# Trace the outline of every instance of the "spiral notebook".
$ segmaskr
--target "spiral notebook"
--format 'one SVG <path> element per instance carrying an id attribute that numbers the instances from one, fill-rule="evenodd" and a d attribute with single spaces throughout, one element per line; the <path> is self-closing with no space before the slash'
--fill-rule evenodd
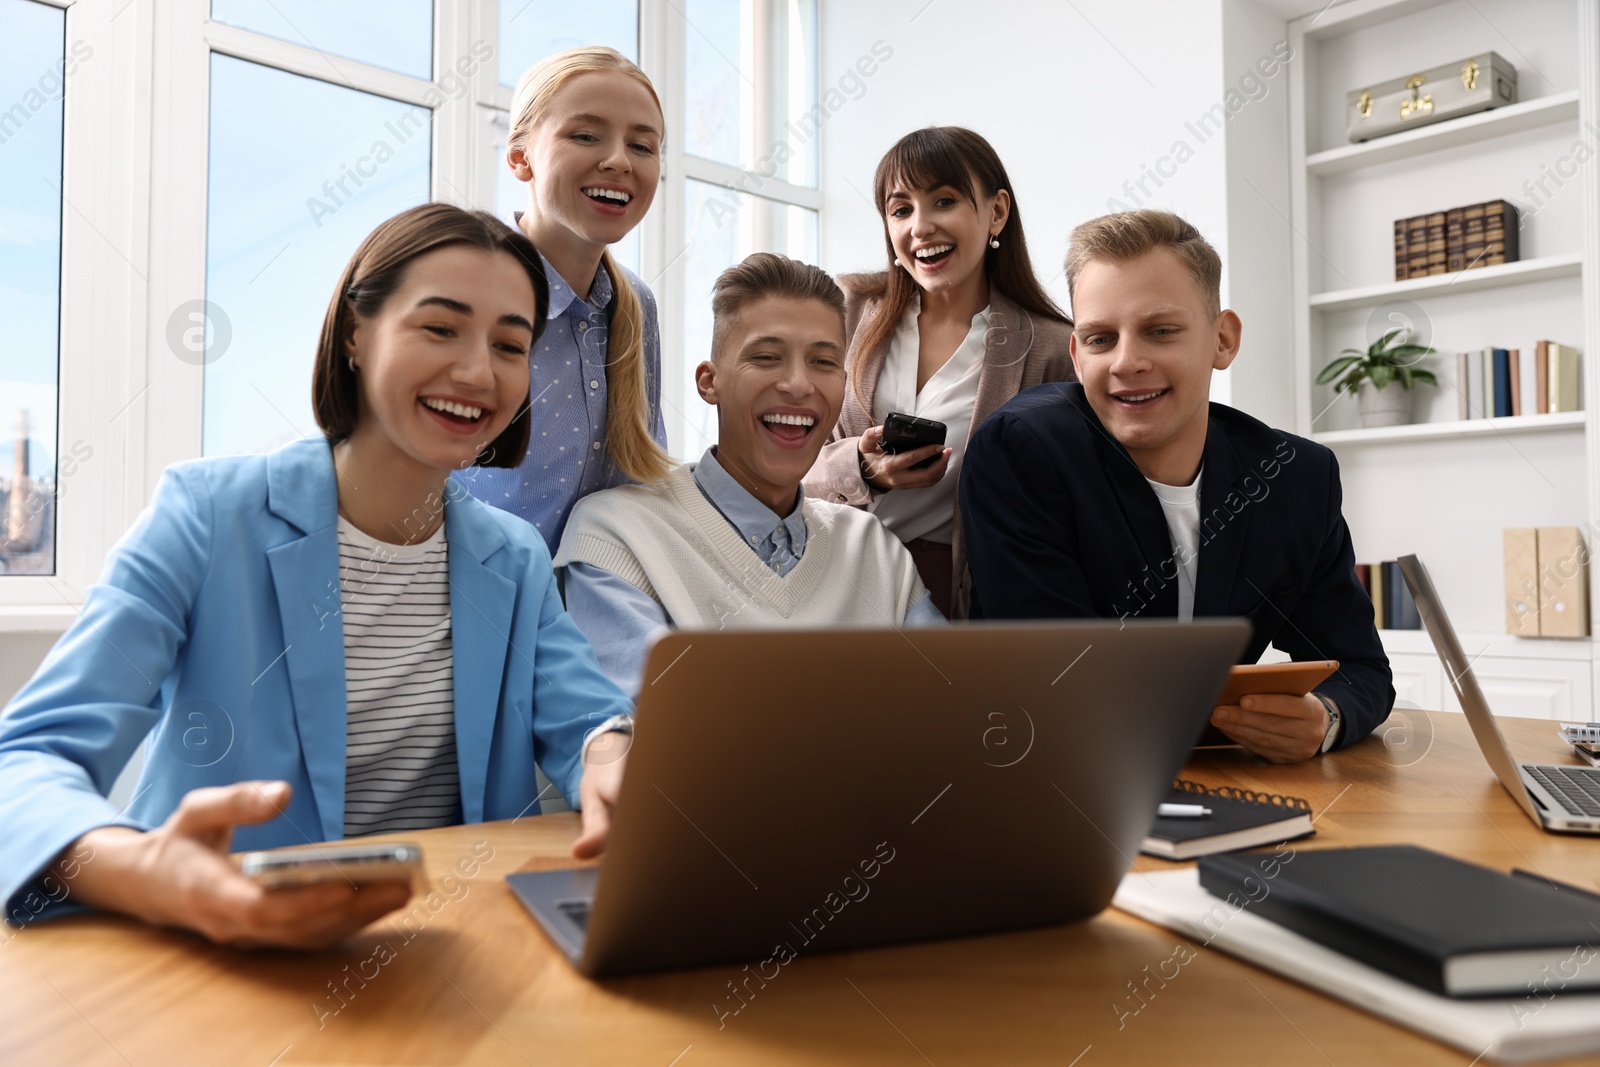
<path id="1" fill-rule="evenodd" d="M 1211 815 L 1200 818 L 1157 817 L 1141 847 L 1143 853 L 1167 859 L 1181 860 L 1275 843 L 1314 834 L 1310 804 L 1302 799 L 1226 787 L 1208 788 L 1196 782 L 1178 779 L 1164 803 L 1199 804 L 1211 810 Z"/>

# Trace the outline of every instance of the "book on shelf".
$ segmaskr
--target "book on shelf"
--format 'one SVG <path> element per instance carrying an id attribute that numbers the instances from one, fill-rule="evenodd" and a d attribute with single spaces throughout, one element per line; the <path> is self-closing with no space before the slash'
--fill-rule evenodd
<path id="1" fill-rule="evenodd" d="M 1462 252 L 1464 269 L 1469 269 L 1479 266 L 1484 253 L 1484 224 L 1485 204 L 1476 204 L 1463 207 L 1463 243 Z"/>
<path id="2" fill-rule="evenodd" d="M 1385 561 L 1382 565 L 1385 571 L 1385 589 L 1388 602 L 1387 620 L 1389 630 L 1420 630 L 1422 626 L 1419 613 L 1408 586 L 1401 575 L 1397 561 Z"/>
<path id="3" fill-rule="evenodd" d="M 1447 273 L 1447 250 L 1446 246 L 1447 212 L 1442 211 L 1430 213 L 1426 216 L 1427 247 L 1427 275 L 1441 275 Z"/>
<path id="4" fill-rule="evenodd" d="M 1572 347 L 1552 342 L 1548 342 L 1548 388 L 1549 411 L 1553 413 L 1578 411 L 1582 408 L 1579 390 L 1579 351 Z"/>
<path id="5" fill-rule="evenodd" d="M 1370 581 L 1369 592 L 1373 601 L 1375 627 L 1380 630 L 1385 629 L 1386 616 L 1385 603 L 1385 577 L 1382 563 L 1370 565 Z"/>
<path id="6" fill-rule="evenodd" d="M 1464 243 L 1464 207 L 1456 207 L 1446 212 L 1446 243 L 1447 271 L 1453 273 L 1465 268 Z"/>
<path id="7" fill-rule="evenodd" d="M 1509 349 L 1493 348 L 1494 384 L 1494 417 L 1505 417 L 1513 415 L 1512 378 Z"/>
<path id="8" fill-rule="evenodd" d="M 1514 366 L 1520 373 L 1514 391 L 1514 406 L 1518 415 L 1531 415 L 1537 413 L 1536 399 L 1537 391 L 1536 353 L 1531 351 L 1524 355 L 1517 349 L 1512 349 L 1512 358 Z"/>
<path id="9" fill-rule="evenodd" d="M 1303 799 L 1228 787 L 1208 788 L 1194 781 L 1177 780 L 1164 803 L 1195 804 L 1211 810 L 1209 816 L 1198 818 L 1157 817 L 1140 849 L 1146 854 L 1181 861 L 1212 854 L 1278 843 L 1314 833 L 1310 804 Z"/>
<path id="10" fill-rule="evenodd" d="M 1485 404 L 1483 368 L 1481 357 L 1478 352 L 1464 352 L 1458 354 L 1458 376 L 1461 380 L 1468 411 L 1463 417 L 1475 419 L 1488 417 L 1492 412 Z"/>
<path id="11" fill-rule="evenodd" d="M 1394 273 L 1396 281 L 1403 281 L 1409 278 L 1409 264 L 1407 248 L 1407 228 L 1408 220 L 1398 219 L 1393 222 L 1394 254 Z"/>
<path id="12" fill-rule="evenodd" d="M 1496 383 L 1495 349 L 1491 347 L 1485 347 L 1481 352 L 1480 358 L 1483 365 L 1484 389 L 1484 412 L 1486 417 L 1499 417 Z"/>
<path id="13" fill-rule="evenodd" d="M 1427 215 L 1418 215 L 1407 220 L 1407 229 L 1408 277 L 1412 279 L 1428 276 L 1427 227 Z"/>
<path id="14" fill-rule="evenodd" d="M 1511 415 L 1516 416 L 1523 414 L 1521 395 L 1521 387 L 1522 379 L 1520 367 L 1520 349 L 1507 349 L 1509 406 Z"/>
<path id="15" fill-rule="evenodd" d="M 1499 265 L 1519 260 L 1519 232 L 1518 215 L 1516 207 L 1505 200 L 1495 200 L 1484 203 L 1484 252 L 1480 266 Z"/>
<path id="16" fill-rule="evenodd" d="M 1548 349 L 1550 342 L 1546 340 L 1536 341 L 1535 361 L 1535 373 L 1537 414 L 1549 414 L 1548 365 Z"/>
<path id="17" fill-rule="evenodd" d="M 1374 624 L 1379 630 L 1422 629 L 1419 613 L 1409 589 L 1400 573 L 1397 561 L 1383 561 L 1369 565 L 1357 564 L 1357 574 L 1360 578 L 1365 566 L 1367 578 L 1363 583 L 1371 596 L 1374 608 Z"/>

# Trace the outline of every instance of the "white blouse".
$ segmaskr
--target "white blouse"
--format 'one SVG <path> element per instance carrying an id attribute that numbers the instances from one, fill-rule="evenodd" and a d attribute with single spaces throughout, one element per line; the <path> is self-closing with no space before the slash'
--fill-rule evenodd
<path id="1" fill-rule="evenodd" d="M 953 450 L 945 476 L 928 488 L 895 490 L 877 497 L 869 510 L 904 543 L 920 538 L 949 544 L 953 540 L 954 514 L 961 465 L 972 422 L 989 323 L 988 306 L 974 315 L 967 335 L 947 362 L 932 375 L 919 392 L 917 388 L 920 294 L 909 306 L 891 339 L 875 391 L 872 415 L 879 426 L 890 412 L 898 412 L 946 424 L 946 445 Z"/>

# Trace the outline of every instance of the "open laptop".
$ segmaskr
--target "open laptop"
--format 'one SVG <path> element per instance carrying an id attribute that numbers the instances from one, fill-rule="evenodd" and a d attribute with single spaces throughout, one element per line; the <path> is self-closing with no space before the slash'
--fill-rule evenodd
<path id="1" fill-rule="evenodd" d="M 992 624 L 903 630 L 850 629 L 671 633 L 652 646 L 637 704 L 636 731 L 602 867 L 511 874 L 508 882 L 549 935 L 586 975 L 605 976 L 736 960 L 769 969 L 811 952 L 1065 922 L 1096 914 L 1108 905 L 1251 631 L 1242 619 L 1191 622 Z"/>
<path id="2" fill-rule="evenodd" d="M 1535 823 L 1552 832 L 1600 834 L 1600 768 L 1544 763 L 1517 763 L 1511 754 L 1427 572 L 1420 560 L 1414 555 L 1399 558 L 1399 567 L 1416 603 L 1420 615 L 1461 704 L 1478 745 L 1505 789 Z"/>

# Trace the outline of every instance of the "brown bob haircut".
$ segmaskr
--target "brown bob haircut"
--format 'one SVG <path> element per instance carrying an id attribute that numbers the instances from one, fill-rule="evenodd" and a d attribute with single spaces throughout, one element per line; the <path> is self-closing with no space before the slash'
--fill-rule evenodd
<path id="1" fill-rule="evenodd" d="M 1084 268 L 1091 262 L 1126 262 L 1158 249 L 1168 249 L 1178 257 L 1196 285 L 1209 317 L 1214 321 L 1221 312 L 1220 288 L 1222 269 L 1221 260 L 1215 249 L 1193 225 L 1176 214 L 1151 208 L 1105 215 L 1081 224 L 1073 230 L 1065 263 L 1065 273 L 1070 297 L 1075 295 L 1076 283 Z"/>
<path id="2" fill-rule="evenodd" d="M 342 274 L 326 312 L 319 339 L 312 384 L 313 411 L 318 425 L 327 437 L 338 442 L 353 433 L 359 418 L 359 392 L 356 375 L 347 362 L 344 345 L 354 325 L 352 314 L 368 317 L 377 314 L 402 283 L 412 261 L 446 247 L 466 245 L 488 252 L 506 252 L 521 265 L 533 287 L 536 305 L 532 318 L 535 342 L 545 327 L 549 303 L 549 287 L 538 252 L 525 236 L 485 211 L 469 211 L 446 203 L 428 203 L 404 211 L 379 225 L 358 247 Z M 531 418 L 526 399 L 510 424 L 475 460 L 475 466 L 514 468 L 521 463 L 529 443 Z"/>
<path id="3" fill-rule="evenodd" d="M 821 301 L 839 316 L 842 331 L 845 313 L 844 293 L 827 273 L 818 267 L 776 253 L 758 252 L 722 272 L 714 282 L 712 303 L 714 320 L 712 358 L 720 356 L 730 330 L 743 307 L 750 302 L 769 297 Z"/>

